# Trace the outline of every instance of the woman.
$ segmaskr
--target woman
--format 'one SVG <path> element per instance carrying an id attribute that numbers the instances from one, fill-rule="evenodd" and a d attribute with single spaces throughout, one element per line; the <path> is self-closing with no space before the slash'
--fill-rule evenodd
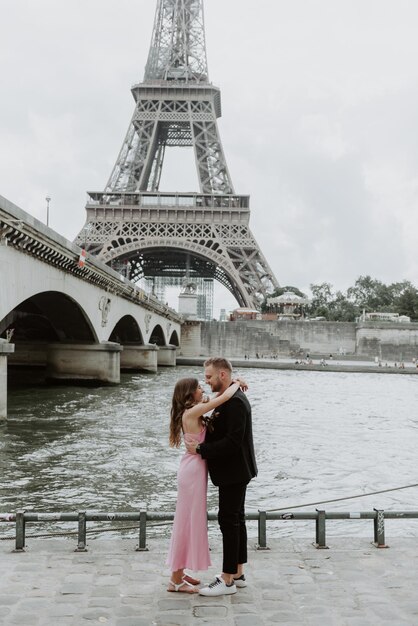
<path id="1" fill-rule="evenodd" d="M 185 568 L 196 570 L 207 570 L 211 563 L 209 553 L 207 529 L 207 465 L 200 455 L 186 453 L 181 460 L 178 475 L 178 494 L 175 517 L 167 562 L 172 572 L 170 582 L 167 590 L 173 592 L 198 593 L 199 591 L 195 586 L 201 582 L 183 573 Z M 203 419 L 203 415 L 229 400 L 240 387 L 247 389 L 246 383 L 242 379 L 236 378 L 231 386 L 222 394 L 212 399 L 204 398 L 203 391 L 197 379 L 193 378 L 185 378 L 178 381 L 175 386 L 172 402 L 170 428 L 170 447 L 180 447 L 183 433 L 185 441 L 202 443 L 205 439 L 206 429 Z"/>

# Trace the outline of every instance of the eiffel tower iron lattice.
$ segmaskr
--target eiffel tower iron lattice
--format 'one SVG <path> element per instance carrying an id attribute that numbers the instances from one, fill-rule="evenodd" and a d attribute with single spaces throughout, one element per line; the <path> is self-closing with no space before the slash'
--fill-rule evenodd
<path id="1" fill-rule="evenodd" d="M 132 88 L 136 106 L 119 155 L 103 192 L 89 192 L 86 223 L 76 239 L 77 243 L 105 262 L 123 267 L 131 280 L 155 276 L 182 277 L 188 272 L 189 277 L 215 278 L 234 295 L 239 305 L 258 308 L 263 298 L 279 285 L 249 229 L 249 197 L 235 194 L 218 131 L 217 119 L 221 116 L 220 90 L 209 82 L 207 64 L 204 23 L 203 0 L 158 0 L 151 44 L 143 81 Z M 162 193 L 159 189 L 166 147 L 194 147 L 200 193 Z"/>

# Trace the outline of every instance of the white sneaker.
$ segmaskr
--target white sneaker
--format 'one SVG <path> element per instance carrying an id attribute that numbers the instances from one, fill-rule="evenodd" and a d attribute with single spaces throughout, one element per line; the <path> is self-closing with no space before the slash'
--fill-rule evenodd
<path id="1" fill-rule="evenodd" d="M 199 594 L 203 596 L 216 596 L 229 595 L 233 594 L 237 592 L 237 588 L 234 582 L 229 585 L 228 586 L 222 578 L 217 576 L 214 581 L 207 586 L 200 589 Z"/>
<path id="2" fill-rule="evenodd" d="M 234 582 L 237 588 L 243 588 L 247 587 L 247 584 L 244 573 L 240 577 L 236 578 L 234 578 Z"/>
<path id="3" fill-rule="evenodd" d="M 247 582 L 244 574 L 243 573 L 240 577 L 236 578 L 234 578 L 234 582 L 237 588 L 243 588 L 247 587 Z M 221 578 L 221 574 L 220 574 L 216 576 L 215 575 L 214 583 L 216 579 L 217 578 Z"/>

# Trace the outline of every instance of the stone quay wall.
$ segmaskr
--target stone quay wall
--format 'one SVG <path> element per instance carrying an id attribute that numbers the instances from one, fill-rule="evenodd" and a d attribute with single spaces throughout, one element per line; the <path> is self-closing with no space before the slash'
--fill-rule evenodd
<path id="1" fill-rule="evenodd" d="M 400 361 L 418 358 L 418 324 L 382 323 L 368 323 L 277 321 L 250 320 L 229 322 L 207 322 L 195 323 L 182 334 L 182 345 L 181 354 L 189 356 L 206 356 L 216 354 L 233 357 L 254 356 L 295 356 L 299 354 L 322 355 L 342 355 L 363 358 Z M 200 324 L 200 343 L 198 328 Z"/>
<path id="2" fill-rule="evenodd" d="M 418 323 L 402 324 L 398 323 L 390 324 L 363 323 L 357 325 L 356 334 L 356 353 L 359 355 L 376 355 L 383 361 L 392 359 L 398 361 L 408 361 L 414 359 L 418 359 Z"/>

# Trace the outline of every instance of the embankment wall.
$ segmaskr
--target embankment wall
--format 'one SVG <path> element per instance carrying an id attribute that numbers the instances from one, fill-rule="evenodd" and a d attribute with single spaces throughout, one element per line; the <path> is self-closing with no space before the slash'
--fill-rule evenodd
<path id="1" fill-rule="evenodd" d="M 335 355 L 342 354 L 374 359 L 376 356 L 383 360 L 410 360 L 418 357 L 418 324 L 362 323 L 280 321 L 251 320 L 251 321 L 217 322 L 200 322 L 200 347 L 199 343 L 197 324 L 193 327 L 193 346 L 182 334 L 182 348 L 188 356 L 204 356 L 216 354 L 234 357 L 262 355 L 267 356 L 279 355 L 288 356 L 311 354 Z"/>
<path id="2" fill-rule="evenodd" d="M 376 355 L 383 361 L 391 359 L 397 361 L 407 361 L 418 358 L 418 324 L 369 324 L 366 323 L 357 325 L 356 334 L 356 354 L 361 355 Z"/>

